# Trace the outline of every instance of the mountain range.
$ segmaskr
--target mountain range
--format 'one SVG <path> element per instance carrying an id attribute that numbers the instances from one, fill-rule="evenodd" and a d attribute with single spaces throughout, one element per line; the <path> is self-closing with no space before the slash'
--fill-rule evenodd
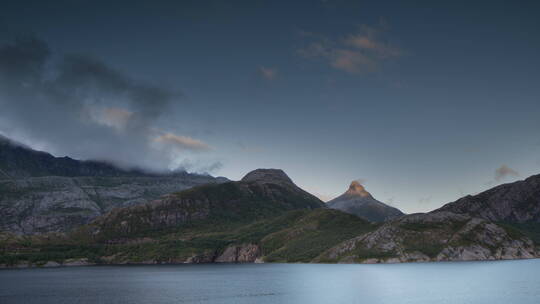
<path id="1" fill-rule="evenodd" d="M 474 196 L 470 195 L 464 197 L 454 202 L 445 205 L 436 211 L 447 211 L 460 214 L 466 214 L 492 221 L 522 223 L 533 222 L 540 223 L 540 175 L 534 175 L 524 180 L 500 185 Z"/>
<path id="2" fill-rule="evenodd" d="M 95 162 L 96 170 L 88 169 L 85 162 L 70 160 L 74 168 L 57 169 L 56 157 L 10 144 L 1 146 L 0 163 L 5 176 L 0 182 L 0 267 L 58 266 L 63 265 L 250 262 L 385 263 L 403 262 L 485 260 L 532 258 L 540 256 L 540 225 L 539 176 L 533 176 L 523 181 L 502 185 L 474 196 L 465 197 L 431 212 L 406 215 L 400 211 L 376 200 L 358 182 L 353 182 L 345 193 L 326 204 L 314 196 L 298 187 L 281 169 L 259 169 L 249 172 L 239 181 L 194 174 L 158 174 L 138 173 Z M 14 157 L 22 157 L 20 162 L 9 161 Z M 42 164 L 41 159 L 47 159 L 47 164 Z M 89 176 L 76 176 L 87 172 Z"/>

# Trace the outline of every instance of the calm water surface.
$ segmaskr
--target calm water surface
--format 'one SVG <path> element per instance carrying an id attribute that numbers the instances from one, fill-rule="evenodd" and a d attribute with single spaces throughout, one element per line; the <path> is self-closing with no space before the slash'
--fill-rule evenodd
<path id="1" fill-rule="evenodd" d="M 72 267 L 68 268 L 11 270 L 0 271 L 0 303 L 93 303 L 239 303 L 348 303 L 416 303 L 443 304 L 447 303 L 504 304 L 510 303 L 529 304 L 540 304 L 540 260 L 525 260 L 521 261 L 405 264 L 383 265 L 316 265 L 304 264 L 193 265 Z"/>

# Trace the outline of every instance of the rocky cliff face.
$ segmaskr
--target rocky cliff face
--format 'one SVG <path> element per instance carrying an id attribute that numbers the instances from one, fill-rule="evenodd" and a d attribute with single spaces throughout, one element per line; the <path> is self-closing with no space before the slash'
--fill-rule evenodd
<path id="1" fill-rule="evenodd" d="M 261 251 L 259 246 L 254 244 L 243 244 L 241 245 L 230 246 L 225 249 L 224 252 L 215 259 L 214 262 L 221 263 L 251 263 L 256 262 L 261 255 Z"/>
<path id="2" fill-rule="evenodd" d="M 540 222 L 540 175 L 534 175 L 524 180 L 498 186 L 474 196 L 469 195 L 451 203 L 445 205 L 436 211 L 448 211 L 461 214 L 465 214 L 493 221 L 499 221 L 523 223 L 528 222 Z"/>
<path id="3" fill-rule="evenodd" d="M 328 202 L 327 205 L 330 208 L 353 214 L 373 222 L 381 222 L 401 216 L 403 213 L 398 209 L 387 205 L 373 198 L 371 194 L 365 190 L 363 186 L 356 181 L 353 181 L 347 191 L 340 196 Z"/>
<path id="4" fill-rule="evenodd" d="M 375 231 L 360 235 L 329 250 L 315 260 L 322 261 L 372 263 L 379 263 L 429 261 L 456 261 L 514 259 L 538 257 L 540 252 L 539 245 L 532 240 L 538 241 L 540 216 L 540 174 L 517 182 L 498 186 L 474 196 L 467 196 L 429 213 L 404 216 L 385 223 Z M 363 197 L 370 197 L 364 193 Z"/>
<path id="5" fill-rule="evenodd" d="M 218 183 L 222 181 L 209 176 L 198 176 L 194 175 L 183 177 L 179 176 L 163 177 L 42 177 L 0 180 L 0 231 L 7 231 L 22 234 L 27 234 L 53 232 L 65 232 L 81 225 L 87 224 L 93 219 L 115 208 L 144 204 L 156 199 L 165 194 L 190 188 L 194 186 L 210 183 Z"/>
<path id="6" fill-rule="evenodd" d="M 93 219 L 115 208 L 143 204 L 169 193 L 179 191 L 202 184 L 224 182 L 228 179 L 182 172 L 158 174 L 152 174 L 134 170 L 124 170 L 105 163 L 80 161 L 67 158 L 57 158 L 47 153 L 32 150 L 0 137 L 0 231 L 24 234 L 55 232 L 64 232 L 88 223 Z"/>
<path id="7" fill-rule="evenodd" d="M 358 236 L 339 245 L 322 254 L 315 261 L 329 261 L 345 263 L 386 263 L 409 262 L 489 260 L 533 258 L 538 256 L 538 252 L 531 240 L 517 231 L 503 227 L 491 222 L 481 219 L 449 212 L 438 212 L 434 213 L 408 215 L 386 223 L 374 231 Z"/>

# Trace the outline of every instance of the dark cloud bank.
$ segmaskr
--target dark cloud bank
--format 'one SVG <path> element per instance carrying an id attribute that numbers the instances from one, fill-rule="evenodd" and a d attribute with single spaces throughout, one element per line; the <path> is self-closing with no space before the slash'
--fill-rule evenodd
<path id="1" fill-rule="evenodd" d="M 39 147 L 57 154 L 67 155 L 83 159 L 106 160 L 125 167 L 137 167 L 146 169 L 165 170 L 180 159 L 182 166 L 196 170 L 184 156 L 190 153 L 197 153 L 212 149 L 207 144 L 195 139 L 159 129 L 157 123 L 171 108 L 180 95 L 175 92 L 134 80 L 100 61 L 90 57 L 76 54 L 63 56 L 52 54 L 46 42 L 31 36 L 0 44 L 0 133 L 30 145 Z M 217 168 L 220 166 L 205 164 L 206 168 Z"/>

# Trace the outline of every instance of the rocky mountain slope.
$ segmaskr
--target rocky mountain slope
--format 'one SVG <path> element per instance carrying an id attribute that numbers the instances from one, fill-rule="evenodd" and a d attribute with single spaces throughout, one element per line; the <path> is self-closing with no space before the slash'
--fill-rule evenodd
<path id="1" fill-rule="evenodd" d="M 0 137 L 0 231 L 24 234 L 55 232 L 64 232 L 89 222 L 96 217 L 116 208 L 146 203 L 163 195 L 203 184 L 224 182 L 228 179 L 183 172 L 178 172 L 171 174 L 152 174 L 134 170 L 130 172 L 105 163 L 80 161 L 67 158 L 57 158 L 49 154 L 32 150 Z"/>
<path id="2" fill-rule="evenodd" d="M 327 208 L 320 200 L 296 186 L 282 170 L 260 169 L 249 173 L 240 181 L 197 186 L 183 191 L 170 194 L 146 204 L 114 209 L 67 234 L 50 234 L 28 236 L 0 233 L 0 267 L 14 267 L 94 264 L 122 264 L 253 262 L 384 263 L 407 262 L 517 259 L 540 257 L 540 243 L 534 241 L 528 231 L 509 222 L 496 222 L 468 215 L 439 210 L 428 213 L 405 215 L 383 222 L 375 223 L 341 211 Z M 355 185 L 353 190 L 367 196 Z"/>
<path id="3" fill-rule="evenodd" d="M 267 262 L 309 262 L 322 252 L 362 232 L 372 231 L 376 225 L 349 214 L 336 210 L 321 208 L 311 209 L 299 209 L 285 212 L 278 216 L 262 219 L 239 225 L 235 223 L 222 223 L 211 225 L 192 225 L 166 231 L 162 230 L 158 233 L 147 233 L 142 236 L 125 237 L 99 242 L 88 238 L 87 230 L 74 233 L 68 238 L 54 235 L 25 237 L 0 234 L 0 267 L 56 266 L 61 265 L 114 264 L 205 263 L 235 262 L 240 263 Z"/>
<path id="4" fill-rule="evenodd" d="M 425 262 L 430 261 L 454 261 L 489 260 L 532 258 L 537 257 L 539 253 L 532 240 L 513 228 L 498 225 L 492 222 L 462 214 L 456 214 L 449 212 L 436 212 L 434 213 L 408 215 L 385 223 L 377 229 L 346 241 L 328 250 L 315 259 L 316 262 L 365 263 Z"/>
<path id="5" fill-rule="evenodd" d="M 222 180 L 207 176 L 193 175 L 184 176 L 154 177 L 40 177 L 31 178 L 0 180 L 0 231 L 14 232 L 20 234 L 26 234 L 69 231 L 74 228 L 88 223 L 93 219 L 115 208 L 147 203 L 163 195 L 202 184 L 222 182 Z"/>
<path id="6" fill-rule="evenodd" d="M 398 209 L 387 205 L 373 198 L 373 196 L 368 192 L 365 189 L 361 184 L 356 181 L 353 181 L 346 192 L 340 196 L 326 203 L 329 208 L 340 210 L 363 218 L 373 222 L 381 222 L 401 216 L 403 213 Z"/>
<path id="7" fill-rule="evenodd" d="M 500 185 L 474 196 L 469 195 L 429 213 L 404 216 L 386 223 L 374 231 L 353 238 L 327 251 L 315 260 L 319 261 L 376 263 L 383 262 L 449 261 L 513 259 L 539 257 L 540 250 L 540 175 L 534 175 L 522 181 Z"/>
<path id="8" fill-rule="evenodd" d="M 436 211 L 448 211 L 460 214 L 466 214 L 492 221 L 499 221 L 519 223 L 533 222 L 540 223 L 540 175 L 534 175 L 524 180 L 497 186 L 474 196 L 469 195 L 451 203 L 446 204 Z"/>
<path id="9" fill-rule="evenodd" d="M 152 203 L 115 210 L 95 220 L 91 226 L 96 229 L 95 235 L 101 238 L 122 237 L 131 236 L 157 230 L 182 227 L 195 224 L 203 225 L 207 223 L 217 224 L 225 222 L 245 223 L 281 214 L 286 211 L 298 209 L 313 209 L 323 207 L 324 203 L 314 196 L 297 187 L 282 170 L 270 169 L 258 169 L 247 174 L 241 181 L 195 187 L 181 192 L 170 194 Z"/>
<path id="10" fill-rule="evenodd" d="M 277 261 L 309 261 L 321 252 L 361 231 L 368 231 L 374 228 L 370 223 L 357 217 L 334 210 L 325 209 L 323 201 L 297 187 L 282 170 L 260 169 L 249 173 L 241 181 L 199 186 L 166 196 L 147 204 L 113 210 L 66 236 L 51 235 L 22 239 L 16 236 L 5 237 L 4 245 L 9 251 L 24 252 L 16 255 L 6 254 L 2 257 L 6 261 L 38 263 L 44 259 L 53 260 L 57 263 L 79 258 L 101 263 L 218 262 L 252 262 L 266 259 Z"/>

